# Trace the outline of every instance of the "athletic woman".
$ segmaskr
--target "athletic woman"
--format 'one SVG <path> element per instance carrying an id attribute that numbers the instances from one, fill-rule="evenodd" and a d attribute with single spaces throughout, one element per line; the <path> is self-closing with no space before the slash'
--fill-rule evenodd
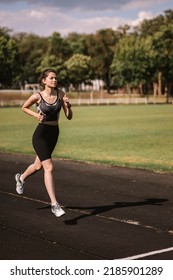
<path id="1" fill-rule="evenodd" d="M 51 207 L 51 211 L 55 214 L 55 216 L 59 217 L 65 214 L 64 210 L 60 206 L 56 199 L 55 190 L 54 180 L 53 175 L 53 165 L 51 157 L 53 151 L 58 140 L 59 130 L 58 122 L 61 108 L 63 108 L 66 117 L 71 121 L 73 113 L 72 115 L 71 105 L 69 102 L 68 98 L 64 92 L 57 88 L 57 75 L 55 69 L 46 69 L 40 76 L 39 81 L 42 91 L 36 93 L 29 97 L 23 105 L 22 110 L 27 114 L 37 119 L 39 123 L 35 130 L 33 134 L 32 141 L 36 153 L 36 157 L 34 163 L 29 166 L 22 174 L 19 173 L 15 175 L 16 185 L 16 190 L 18 194 L 23 194 L 24 188 L 24 184 L 27 178 L 42 168 L 44 169 L 44 181 L 48 194 L 50 198 Z M 37 111 L 36 113 L 31 107 L 36 103 Z"/>

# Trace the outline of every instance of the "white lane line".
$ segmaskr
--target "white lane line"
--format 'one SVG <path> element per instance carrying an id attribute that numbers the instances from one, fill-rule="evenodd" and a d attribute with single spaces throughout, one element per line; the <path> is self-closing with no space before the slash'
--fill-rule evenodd
<path id="1" fill-rule="evenodd" d="M 51 203 L 47 202 L 37 199 L 33 198 L 35 199 L 21 195 L 8 192 L 0 191 L 0 193 L 9 195 L 14 196 L 18 198 L 29 200 L 36 202 L 39 202 L 40 204 L 40 202 L 47 205 L 51 205 L 49 204 Z"/>
<path id="2" fill-rule="evenodd" d="M 131 256 L 125 258 L 121 258 L 118 260 L 134 260 L 139 259 L 153 255 L 160 254 L 171 251 L 173 251 L 173 247 L 170 247 L 165 249 L 153 251 L 147 253 Z M 23 196 L 24 195 L 21 196 L 17 194 L 5 192 L 4 191 L 0 191 L 0 193 L 7 194 L 13 196 L 15 196 L 19 198 L 23 198 L 29 200 L 41 203 L 48 205 L 51 203 L 43 201 L 38 199 L 34 199 L 29 197 Z M 81 211 L 75 209 L 71 209 L 71 210 L 76 212 L 78 211 L 86 214 L 90 214 L 86 211 Z M 109 217 L 106 217 L 98 214 L 95 216 L 98 216 L 102 218 L 108 218 L 109 220 Z M 129 223 L 126 221 L 122 221 L 118 219 L 117 221 L 122 222 L 124 222 Z M 110 219 L 115 220 L 117 219 L 115 219 L 110 217 Z M 136 225 L 139 225 L 137 222 Z M 171 230 L 170 233 L 173 233 Z M 135 225 L 134 221 L 133 224 Z M 130 222 L 132 222 L 131 220 Z M 169 234 L 169 231 L 168 232 Z"/>
<path id="3" fill-rule="evenodd" d="M 130 220 L 122 219 L 116 218 L 118 217 L 105 216 L 101 214 L 95 214 L 95 216 L 104 219 L 111 220 L 115 222 L 118 222 L 127 224 L 135 226 L 139 226 L 146 229 L 147 228 L 153 230 L 157 232 L 166 232 L 170 234 L 173 234 L 173 230 L 169 230 L 167 231 L 158 229 L 157 227 L 150 226 L 141 224 L 139 221 Z M 17 198 L 24 199 L 36 202 L 42 203 L 48 205 L 50 205 L 50 203 L 48 202 L 33 198 L 32 198 L 25 196 L 9 192 L 1 191 L 0 189 L 0 193 L 17 197 Z M 68 207 L 66 208 L 74 212 L 78 212 L 90 216 L 92 215 L 92 213 L 86 210 L 76 209 Z M 66 207 L 65 205 L 61 205 L 62 208 Z"/>
<path id="4" fill-rule="evenodd" d="M 167 248 L 160 250 L 153 251 L 146 253 L 137 255 L 131 256 L 124 258 L 119 259 L 121 260 L 126 260 L 124 259 L 130 260 L 134 260 L 139 259 L 153 255 L 161 254 L 166 252 L 173 251 L 173 247 L 169 247 L 171 248 Z"/>

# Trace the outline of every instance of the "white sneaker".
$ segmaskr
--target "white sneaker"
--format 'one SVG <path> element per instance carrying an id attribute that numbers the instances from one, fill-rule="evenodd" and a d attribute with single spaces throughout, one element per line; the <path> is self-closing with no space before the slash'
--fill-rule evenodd
<path id="1" fill-rule="evenodd" d="M 65 214 L 65 211 L 60 207 L 59 203 L 54 204 L 56 205 L 51 205 L 51 209 L 52 213 L 55 213 L 53 214 L 57 217 L 59 217 Z"/>
<path id="2" fill-rule="evenodd" d="M 16 192 L 19 194 L 23 194 L 24 190 L 24 183 L 25 182 L 21 181 L 20 177 L 21 175 L 22 174 L 18 173 L 15 175 L 16 185 Z"/>

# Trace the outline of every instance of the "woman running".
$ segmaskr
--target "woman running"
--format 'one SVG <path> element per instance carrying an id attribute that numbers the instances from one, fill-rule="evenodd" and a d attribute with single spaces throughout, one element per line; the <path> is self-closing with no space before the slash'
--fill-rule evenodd
<path id="1" fill-rule="evenodd" d="M 48 194 L 50 198 L 51 210 L 57 218 L 65 214 L 64 210 L 60 206 L 56 199 L 55 190 L 54 180 L 53 175 L 53 165 L 51 157 L 53 151 L 55 147 L 58 140 L 59 133 L 59 129 L 58 122 L 61 108 L 63 108 L 65 115 L 67 119 L 71 120 L 73 115 L 70 104 L 68 98 L 64 92 L 57 88 L 57 72 L 53 69 L 46 69 L 41 73 L 39 80 L 40 86 L 44 89 L 40 92 L 34 94 L 28 98 L 22 107 L 22 110 L 29 115 L 37 119 L 39 123 L 35 130 L 33 134 L 32 141 L 36 153 L 36 157 L 34 163 L 29 166 L 22 174 L 19 173 L 15 175 L 16 185 L 16 190 L 18 194 L 23 194 L 24 188 L 24 184 L 27 178 L 42 168 L 44 169 L 44 181 Z M 37 113 L 30 107 L 36 103 L 37 109 Z"/>

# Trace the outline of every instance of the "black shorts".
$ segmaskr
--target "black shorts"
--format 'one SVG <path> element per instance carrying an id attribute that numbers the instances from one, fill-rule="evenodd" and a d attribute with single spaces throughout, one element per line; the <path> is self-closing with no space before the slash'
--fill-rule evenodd
<path id="1" fill-rule="evenodd" d="M 55 147 L 58 140 L 59 132 L 59 126 L 57 125 L 47 125 L 40 123 L 39 123 L 35 130 L 33 134 L 32 141 L 32 143 L 36 153 L 41 161 L 43 161 L 47 159 L 50 159 L 53 151 Z"/>

